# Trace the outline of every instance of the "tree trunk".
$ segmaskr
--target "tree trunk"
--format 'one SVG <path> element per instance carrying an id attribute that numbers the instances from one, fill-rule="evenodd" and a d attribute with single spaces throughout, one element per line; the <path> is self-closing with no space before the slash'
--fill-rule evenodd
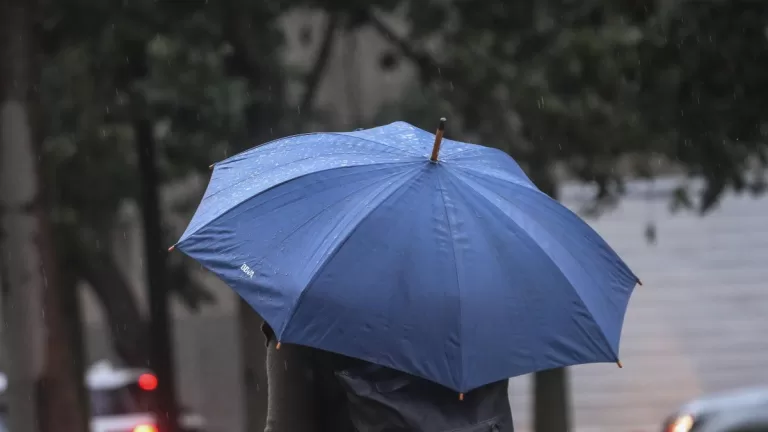
<path id="1" fill-rule="evenodd" d="M 43 199 L 37 141 L 33 127 L 37 103 L 35 92 L 39 74 L 34 27 L 37 6 L 32 0 L 4 0 L 0 5 L 0 108 L 0 271 L 3 290 L 3 315 L 7 324 L 4 341 L 8 364 L 9 428 L 15 431 L 87 431 L 88 423 L 80 391 L 83 380 L 74 367 L 77 356 L 72 352 L 74 344 L 72 338 L 77 330 L 61 306 L 64 294 L 57 283 L 51 227 L 48 223 Z"/>
<path id="2" fill-rule="evenodd" d="M 245 432 L 263 432 L 266 424 L 267 400 L 266 351 L 265 338 L 261 330 L 262 319 L 258 315 L 244 300 L 239 299 L 239 305 L 238 318 L 242 365 L 243 371 L 243 400 Z"/>
<path id="3" fill-rule="evenodd" d="M 67 242 L 70 252 L 67 261 L 78 275 L 84 278 L 104 309 L 111 333 L 112 343 L 117 354 L 128 366 L 137 367 L 147 367 L 149 359 L 149 351 L 147 347 L 148 332 L 146 322 L 139 309 L 131 288 L 128 282 L 116 263 L 115 258 L 111 252 L 103 248 L 97 251 L 90 250 L 83 242 L 92 240 L 87 233 L 80 231 Z M 108 244 L 105 240 L 97 238 L 92 241 L 100 241 L 104 244 Z"/>
<path id="4" fill-rule="evenodd" d="M 59 270 L 62 291 L 63 293 L 62 305 L 67 321 L 72 324 L 69 329 L 70 335 L 70 342 L 73 354 L 72 367 L 75 376 L 80 377 L 85 377 L 87 365 L 86 350 L 86 342 L 84 336 L 83 324 L 79 293 L 78 279 L 76 274 L 70 268 L 65 268 L 60 260 Z M 78 397 L 81 402 L 82 419 L 90 419 L 90 401 L 89 392 L 86 387 L 84 378 L 77 381 L 76 389 L 78 393 Z"/>
<path id="5" fill-rule="evenodd" d="M 134 92 L 131 99 L 134 128 L 139 164 L 142 195 L 142 207 L 147 281 L 150 315 L 150 341 L 151 367 L 158 377 L 156 417 L 159 430 L 166 432 L 175 432 L 179 431 L 173 356 L 173 346 L 171 326 L 172 322 L 169 315 L 168 290 L 167 252 L 161 243 L 163 238 L 159 198 L 159 178 L 156 160 L 155 141 L 150 120 L 147 116 L 147 107 L 142 95 Z"/>

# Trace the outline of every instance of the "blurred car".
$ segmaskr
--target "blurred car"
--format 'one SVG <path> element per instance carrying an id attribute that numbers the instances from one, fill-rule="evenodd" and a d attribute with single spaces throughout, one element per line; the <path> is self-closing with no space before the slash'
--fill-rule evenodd
<path id="1" fill-rule="evenodd" d="M 149 369 L 115 368 L 106 360 L 93 365 L 86 374 L 86 386 L 90 394 L 91 424 L 91 432 L 159 432 L 155 416 L 150 409 L 153 404 L 154 392 L 158 384 L 157 378 Z M 204 418 L 198 414 L 182 408 L 179 417 L 179 427 L 182 432 L 203 432 L 206 426 Z M 0 406 L 0 432 L 9 432 L 7 426 L 7 412 L 5 406 Z M 7 386 L 5 374 L 0 374 L 0 393 L 4 393 Z"/>
<path id="2" fill-rule="evenodd" d="M 9 432 L 7 421 L 9 421 L 7 419 L 8 413 L 7 415 L 7 410 L 4 406 L 0 406 L 0 432 Z"/>
<path id="3" fill-rule="evenodd" d="M 763 388 L 743 389 L 703 397 L 692 401 L 685 404 L 665 421 L 662 432 L 768 432 L 768 387 Z"/>

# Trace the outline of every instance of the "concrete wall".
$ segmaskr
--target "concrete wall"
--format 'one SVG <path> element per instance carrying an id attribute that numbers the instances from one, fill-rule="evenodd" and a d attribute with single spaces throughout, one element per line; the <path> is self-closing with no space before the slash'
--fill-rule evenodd
<path id="1" fill-rule="evenodd" d="M 703 218 L 693 214 L 670 215 L 667 200 L 646 201 L 641 193 L 624 201 L 616 210 L 591 223 L 627 262 L 644 283 L 633 295 L 624 325 L 620 355 L 625 368 L 619 369 L 613 365 L 590 365 L 571 368 L 575 423 L 581 430 L 607 432 L 657 431 L 661 420 L 683 401 L 706 393 L 752 385 L 768 385 L 768 375 L 765 368 L 768 363 L 768 285 L 768 198 L 728 195 L 717 210 Z M 529 426 L 529 379 L 523 378 L 514 379 L 511 399 L 521 431 Z M 648 221 L 654 221 L 658 228 L 658 244 L 649 246 L 644 237 L 644 227 Z M 579 188 L 570 188 L 570 203 L 578 208 L 574 195 Z"/>

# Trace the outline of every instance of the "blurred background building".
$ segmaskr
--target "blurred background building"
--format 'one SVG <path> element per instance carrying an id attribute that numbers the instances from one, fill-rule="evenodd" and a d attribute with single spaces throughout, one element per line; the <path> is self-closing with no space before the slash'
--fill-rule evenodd
<path id="1" fill-rule="evenodd" d="M 681 402 L 704 393 L 768 382 L 764 368 L 768 361 L 768 291 L 764 290 L 768 274 L 768 199 L 728 193 L 717 208 L 704 218 L 690 212 L 670 213 L 669 200 L 679 178 L 630 182 L 626 198 L 591 222 L 643 280 L 633 296 L 625 322 L 621 354 L 623 370 L 609 364 L 572 367 L 571 386 L 576 432 L 656 431 L 663 417 Z M 210 432 L 237 432 L 243 429 L 243 382 L 237 299 L 230 289 L 211 277 L 208 283 L 216 301 L 193 314 L 180 304 L 174 304 L 174 334 L 179 394 L 183 404 L 198 410 L 208 419 Z M 350 129 L 373 122 L 382 107 L 399 98 L 414 80 L 415 68 L 404 62 L 383 70 L 379 64 L 392 45 L 369 27 L 343 33 L 334 44 L 327 70 L 318 89 L 316 107 L 327 114 L 335 128 Z M 115 230 L 116 250 L 125 274 L 146 312 L 146 298 L 139 212 L 135 206 L 126 203 L 122 225 Z M 311 64 L 322 38 L 316 36 L 324 26 L 327 15 L 298 11 L 284 18 L 287 40 L 284 55 L 287 64 L 305 68 Z M 104 358 L 119 362 L 111 347 L 110 334 L 98 302 L 84 289 L 82 301 L 89 363 Z M 530 431 L 531 391 L 529 377 L 513 378 L 510 395 L 519 431 Z M 577 212 L 594 197 L 590 188 L 568 183 L 562 189 L 561 200 Z M 169 195 L 197 194 L 204 181 L 166 190 Z M 288 96 L 298 98 L 298 90 Z"/>

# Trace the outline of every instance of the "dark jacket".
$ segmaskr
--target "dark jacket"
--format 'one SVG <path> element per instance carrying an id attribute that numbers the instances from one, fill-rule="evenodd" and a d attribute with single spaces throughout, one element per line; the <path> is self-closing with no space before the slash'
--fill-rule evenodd
<path id="1" fill-rule="evenodd" d="M 513 432 L 513 426 L 508 397 L 508 380 L 487 385 L 461 396 L 456 392 L 430 381 L 397 371 L 370 364 L 365 366 L 336 373 L 346 389 L 351 422 L 359 432 Z"/>
<path id="2" fill-rule="evenodd" d="M 269 406 L 266 432 L 513 432 L 513 427 L 507 392 L 508 384 L 507 380 L 487 385 L 468 393 L 460 401 L 458 393 L 435 383 L 401 372 L 325 351 L 295 346 L 281 348 L 284 355 L 290 349 L 292 355 L 281 358 L 272 344 L 267 359 L 269 395 Z M 269 343 L 273 340 L 271 330 L 265 326 L 264 331 Z M 276 385 L 281 390 L 287 390 L 284 386 L 292 387 L 291 394 L 275 391 Z"/>

